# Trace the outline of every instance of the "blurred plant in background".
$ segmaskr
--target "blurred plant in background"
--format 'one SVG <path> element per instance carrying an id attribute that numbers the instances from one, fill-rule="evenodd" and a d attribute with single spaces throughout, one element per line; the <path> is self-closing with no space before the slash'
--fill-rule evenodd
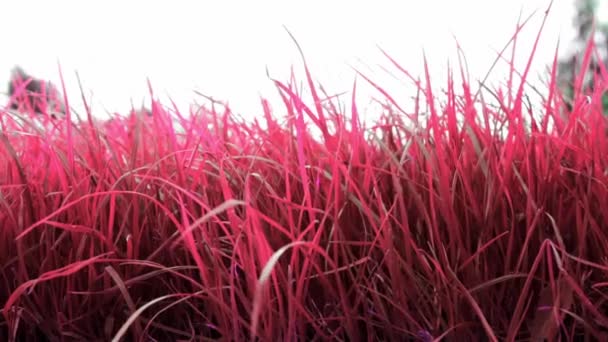
<path id="1" fill-rule="evenodd" d="M 567 57 L 559 62 L 558 77 L 559 86 L 563 90 L 566 101 L 570 110 L 575 90 L 575 75 L 579 75 L 582 65 L 584 56 L 583 52 L 592 38 L 596 47 L 597 54 L 591 56 L 591 61 L 589 67 L 585 72 L 585 77 L 582 85 L 584 88 L 593 89 L 595 85 L 593 81 L 594 74 L 600 72 L 600 64 L 605 67 L 608 66 L 608 21 L 600 21 L 597 14 L 600 6 L 608 6 L 607 2 L 599 0 L 574 0 L 576 10 L 573 24 L 575 25 L 577 34 L 572 46 Z M 608 112 L 608 91 L 605 91 L 602 96 L 604 113 Z"/>

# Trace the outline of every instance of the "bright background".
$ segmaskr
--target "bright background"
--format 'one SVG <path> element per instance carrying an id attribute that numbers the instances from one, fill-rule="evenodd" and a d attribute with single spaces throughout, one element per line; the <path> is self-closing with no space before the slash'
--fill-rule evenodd
<path id="1" fill-rule="evenodd" d="M 133 102 L 138 108 L 149 95 L 146 78 L 150 78 L 156 95 L 165 100 L 168 94 L 185 111 L 193 100 L 203 101 L 193 90 L 227 101 L 235 111 L 247 117 L 260 115 L 259 94 L 269 97 L 278 109 L 276 89 L 266 75 L 266 66 L 274 78 L 287 82 L 292 65 L 300 80 L 304 81 L 298 50 L 283 27 L 287 26 L 302 47 L 315 78 L 332 94 L 351 90 L 355 77 L 354 66 L 394 92 L 399 90 L 404 98 L 415 94 L 406 92 L 404 77 L 394 78 L 381 68 L 387 67 L 398 75 L 378 49 L 378 44 L 415 75 L 422 73 L 424 47 L 435 82 L 439 84 L 445 77 L 448 57 L 457 67 L 455 35 L 464 49 L 472 78 L 483 78 L 496 57 L 515 31 L 518 17 L 525 18 L 536 10 L 536 14 L 525 28 L 518 43 L 517 68 L 522 72 L 550 0 L 531 0 L 355 1 L 288 1 L 284 0 L 232 1 L 62 1 L 5 1 L 0 4 L 0 28 L 4 43 L 0 59 L 0 90 L 4 95 L 11 67 L 17 63 L 34 76 L 51 80 L 60 86 L 57 62 L 61 63 L 71 104 L 77 110 L 82 110 L 79 87 L 74 72 L 78 72 L 84 84 L 86 98 L 93 96 L 93 113 L 102 118 L 106 111 L 127 113 Z M 530 80 L 536 80 L 538 72 L 551 62 L 560 37 L 562 54 L 575 34 L 572 25 L 574 10 L 573 0 L 555 0 L 541 38 Z M 492 79 L 504 80 L 508 66 L 502 62 L 493 74 Z M 376 93 L 360 81 L 360 99 L 365 100 Z M 606 16 L 608 11 L 600 9 L 600 15 Z"/>

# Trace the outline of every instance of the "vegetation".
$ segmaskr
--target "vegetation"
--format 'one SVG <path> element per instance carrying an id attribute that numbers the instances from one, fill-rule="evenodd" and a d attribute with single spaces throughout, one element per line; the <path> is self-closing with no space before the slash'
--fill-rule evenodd
<path id="1" fill-rule="evenodd" d="M 261 100 L 262 117 L 252 123 L 240 122 L 231 111 L 216 104 L 185 115 L 152 101 L 150 117 L 137 112 L 105 122 L 96 122 L 90 112 L 80 121 L 69 110 L 59 118 L 0 110 L 0 340 L 31 340 L 196 341 L 217 340 L 291 341 L 296 340 L 486 341 L 557 340 L 608 340 L 608 128 L 601 101 L 608 75 L 602 67 L 589 88 L 581 82 L 594 51 L 589 44 L 568 107 L 558 86 L 556 56 L 541 108 L 529 108 L 525 97 L 527 69 L 518 74 L 512 67 L 505 88 L 476 90 L 460 65 L 439 96 L 427 74 L 419 81 L 386 54 L 395 71 L 419 85 L 414 108 L 399 108 L 391 96 L 367 74 L 360 77 L 378 88 L 387 104 L 379 120 L 367 124 L 355 104 L 356 84 L 351 112 L 341 112 L 337 99 L 323 94 L 306 68 L 309 97 L 298 91 L 295 82 L 275 82 L 285 104 L 278 115 L 268 102 Z"/>

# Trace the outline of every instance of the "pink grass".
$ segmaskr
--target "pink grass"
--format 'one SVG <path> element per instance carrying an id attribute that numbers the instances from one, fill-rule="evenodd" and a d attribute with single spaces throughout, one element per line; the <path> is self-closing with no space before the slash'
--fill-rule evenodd
<path id="1" fill-rule="evenodd" d="M 0 140 L 0 265 L 0 340 L 266 340 L 377 340 L 514 341 L 538 339 L 575 341 L 608 339 L 608 148 L 606 120 L 601 108 L 601 93 L 607 90 L 605 70 L 597 76 L 593 94 L 579 84 L 572 112 L 568 112 L 555 83 L 555 61 L 543 106 L 529 109 L 524 97 L 529 64 L 518 80 L 512 67 L 506 88 L 476 92 L 461 64 L 459 81 L 451 72 L 440 102 L 427 70 L 423 82 L 414 78 L 394 59 L 388 61 L 420 87 L 413 111 L 396 106 L 395 98 L 369 76 L 360 75 L 382 93 L 388 105 L 378 121 L 366 124 L 355 103 L 356 89 L 354 85 L 351 113 L 338 112 L 335 98 L 322 98 L 309 70 L 305 70 L 311 98 L 308 102 L 291 83 L 275 81 L 284 101 L 284 123 L 278 120 L 267 101 L 262 101 L 263 124 L 238 122 L 229 109 L 207 108 L 186 115 L 152 102 L 151 118 L 134 112 L 101 124 L 94 121 L 87 105 L 87 120 L 77 123 L 72 113 L 59 120 L 25 118 L 19 122 L 14 113 L 1 112 Z M 530 114 L 533 110 L 544 114 L 540 122 Z M 429 121 L 422 121 L 424 107 L 429 109 Z"/>

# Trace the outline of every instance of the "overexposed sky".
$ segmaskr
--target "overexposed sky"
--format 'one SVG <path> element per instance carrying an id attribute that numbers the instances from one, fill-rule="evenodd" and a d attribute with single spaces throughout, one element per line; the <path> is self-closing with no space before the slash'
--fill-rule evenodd
<path id="1" fill-rule="evenodd" d="M 77 110 L 82 109 L 78 84 L 73 72 L 78 71 L 83 82 L 87 97 L 93 96 L 93 113 L 103 118 L 105 110 L 127 112 L 132 99 L 137 107 L 148 95 L 146 77 L 150 77 L 156 96 L 170 95 L 183 111 L 196 96 L 193 89 L 229 102 L 234 110 L 246 116 L 260 114 L 259 95 L 266 95 L 278 108 L 276 89 L 266 75 L 266 66 L 274 78 L 287 82 L 292 65 L 301 81 L 305 81 L 297 49 L 282 26 L 287 26 L 303 48 L 315 78 L 331 93 L 350 91 L 355 77 L 354 66 L 391 90 L 402 92 L 404 97 L 413 96 L 399 88 L 400 82 L 390 77 L 381 67 L 394 70 L 378 49 L 378 44 L 415 75 L 422 72 L 422 48 L 426 53 L 434 79 L 439 83 L 444 76 L 447 58 L 456 66 L 456 48 L 452 35 L 456 36 L 465 51 L 471 74 L 474 78 L 482 78 L 501 49 L 515 31 L 520 10 L 524 18 L 538 10 L 521 35 L 516 58 L 518 70 L 523 69 L 550 0 L 527 0 L 359 1 L 325 0 L 293 1 L 281 0 L 235 1 L 116 1 L 42 1 L 3 1 L 0 5 L 0 29 L 4 44 L 0 58 L 0 92 L 5 92 L 10 70 L 14 64 L 19 64 L 32 75 L 53 80 L 60 87 L 57 62 L 61 63 L 71 104 Z M 546 64 L 551 63 L 559 36 L 563 51 L 573 36 L 572 21 L 574 9 L 572 0 L 555 0 L 536 57 L 532 78 Z M 361 101 L 375 94 L 359 80 Z M 497 79 L 504 79 L 507 66 L 503 62 L 494 74 Z"/>

